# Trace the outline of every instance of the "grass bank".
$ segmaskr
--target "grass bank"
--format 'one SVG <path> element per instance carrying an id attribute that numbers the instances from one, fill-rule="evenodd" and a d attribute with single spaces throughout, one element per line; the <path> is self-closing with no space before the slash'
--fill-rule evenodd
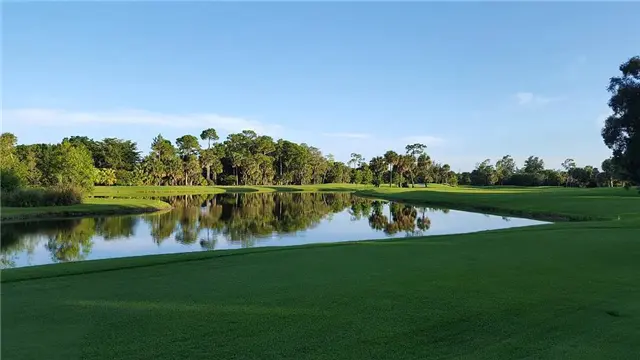
<path id="1" fill-rule="evenodd" d="M 486 188 L 472 187 L 452 187 L 440 185 L 430 185 L 427 189 L 395 188 L 383 187 L 358 191 L 360 196 L 375 197 L 412 203 L 428 203 L 452 208 L 490 212 L 561 221 L 570 220 L 622 220 L 635 219 L 640 220 L 640 197 L 636 190 L 626 190 L 622 188 L 596 188 L 590 189 L 580 188 L 536 187 L 524 188 L 520 187 L 490 187 Z"/>
<path id="2" fill-rule="evenodd" d="M 640 351 L 640 302 L 640 261 L 640 197 L 634 192 L 615 189 L 487 189 L 432 187 L 425 189 L 367 189 L 367 196 L 415 202 L 428 202 L 467 208 L 490 207 L 500 212 L 516 213 L 559 214 L 584 221 L 470 234 L 280 248 L 267 248 L 130 258 L 7 270 L 2 273 L 2 354 L 10 359 L 37 358 L 46 353 L 48 359 L 174 359 L 493 359 L 534 358 L 580 359 L 634 359 Z"/>
<path id="3" fill-rule="evenodd" d="M 26 220 L 36 218 L 40 219 L 45 218 L 52 218 L 97 215 L 130 214 L 137 213 L 152 212 L 170 209 L 170 205 L 164 202 L 158 200 L 144 199 L 116 199 L 86 198 L 82 204 L 65 206 L 27 207 L 2 207 L 0 210 L 0 216 L 3 222 Z"/>

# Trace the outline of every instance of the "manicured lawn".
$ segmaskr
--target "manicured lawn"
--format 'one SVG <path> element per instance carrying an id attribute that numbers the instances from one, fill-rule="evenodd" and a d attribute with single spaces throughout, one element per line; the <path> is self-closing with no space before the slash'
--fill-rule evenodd
<path id="1" fill-rule="evenodd" d="M 82 204 L 67 206 L 27 207 L 4 207 L 0 208 L 2 220 L 13 220 L 34 218 L 51 217 L 79 216 L 88 215 L 102 215 L 132 213 L 148 212 L 164 210 L 171 208 L 169 204 L 161 201 L 148 199 L 115 199 L 89 198 Z"/>
<path id="2" fill-rule="evenodd" d="M 614 189 L 450 189 L 433 186 L 427 189 L 367 189 L 368 196 L 493 209 L 497 211 L 561 215 L 575 219 L 614 219 L 566 223 L 471 234 L 282 248 L 268 248 L 170 255 L 73 263 L 2 271 L 2 356 L 8 359 L 46 358 L 51 359 L 496 359 L 635 359 L 640 352 L 640 197 L 637 192 Z"/>
<path id="3" fill-rule="evenodd" d="M 438 185 L 429 185 L 428 189 L 394 188 L 382 187 L 374 189 L 361 191 L 361 195 L 421 203 L 427 202 L 460 209 L 471 209 L 502 212 L 532 216 L 566 218 L 578 220 L 615 219 L 619 217 L 623 220 L 633 219 L 640 220 L 640 196 L 636 190 L 626 190 L 622 188 L 596 188 L 592 189 L 541 187 L 536 188 L 498 187 L 483 188 L 469 187 L 453 187 Z"/>
<path id="4" fill-rule="evenodd" d="M 212 194 L 230 192 L 234 193 L 257 192 L 271 192 L 278 191 L 287 192 L 291 191 L 300 192 L 306 192 L 325 191 L 330 192 L 353 191 L 371 188 L 371 186 L 364 185 L 342 184 L 322 184 L 318 185 L 295 185 L 251 186 L 99 186 L 95 188 L 92 194 L 94 196 L 132 197 L 149 196 L 170 196 L 196 194 Z"/>

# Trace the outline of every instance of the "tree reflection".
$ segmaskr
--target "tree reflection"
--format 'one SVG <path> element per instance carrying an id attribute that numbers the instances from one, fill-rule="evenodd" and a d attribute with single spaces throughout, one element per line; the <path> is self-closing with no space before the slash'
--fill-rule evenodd
<path id="1" fill-rule="evenodd" d="M 111 240 L 119 238 L 131 238 L 134 234 L 134 228 L 138 221 L 138 218 L 134 216 L 116 216 L 112 217 L 96 218 L 96 233 L 103 237 L 106 240 Z"/>
<path id="2" fill-rule="evenodd" d="M 3 224 L 1 228 L 2 246 L 0 267 L 14 267 L 19 254 L 32 254 L 42 242 L 54 262 L 76 261 L 86 259 L 92 250 L 94 237 L 101 237 L 106 241 L 117 239 L 135 239 L 136 229 L 145 229 L 158 246 L 170 239 L 185 245 L 199 244 L 203 250 L 213 250 L 223 241 L 243 247 L 253 247 L 259 239 L 290 234 L 313 228 L 336 213 L 346 212 L 352 221 L 367 219 L 369 226 L 390 236 L 403 232 L 407 236 L 421 235 L 431 227 L 431 221 L 427 214 L 438 209 L 360 198 L 348 193 L 264 193 L 181 196 L 161 199 L 173 205 L 172 211 L 136 216 L 121 216 L 14 223 Z"/>
<path id="3" fill-rule="evenodd" d="M 372 210 L 371 214 L 368 219 L 370 227 L 376 230 L 385 230 L 389 223 L 389 219 L 383 213 L 383 203 L 380 201 L 374 201 L 372 205 Z"/>
<path id="4" fill-rule="evenodd" d="M 93 244 L 93 237 L 96 233 L 96 221 L 92 218 L 80 220 L 77 226 L 70 229 L 62 229 L 54 234 L 48 235 L 48 240 L 45 247 L 50 251 L 53 262 L 62 262 L 84 260 L 90 254 Z"/>
<path id="5" fill-rule="evenodd" d="M 223 228 L 225 224 L 221 221 L 222 211 L 222 205 L 218 204 L 215 197 L 212 199 L 205 201 L 203 208 L 200 212 L 199 229 L 202 233 L 204 229 L 204 235 L 200 240 L 201 247 L 206 250 L 214 250 L 217 242 L 217 236 Z"/>
<path id="6" fill-rule="evenodd" d="M 420 211 L 420 216 L 417 220 L 416 222 L 416 226 L 422 231 L 424 231 L 429 230 L 429 229 L 431 225 L 431 220 L 426 215 L 427 208 L 421 206 Z"/>

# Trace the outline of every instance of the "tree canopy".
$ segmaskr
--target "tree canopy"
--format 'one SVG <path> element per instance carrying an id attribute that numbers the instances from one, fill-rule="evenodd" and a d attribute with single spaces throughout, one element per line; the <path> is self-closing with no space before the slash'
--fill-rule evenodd
<path id="1" fill-rule="evenodd" d="M 494 185 L 549 186 L 613 186 L 626 184 L 626 171 L 615 158 L 604 160 L 601 170 L 593 166 L 579 167 L 569 158 L 559 166 L 564 170 L 546 169 L 543 160 L 536 156 L 529 156 L 519 169 L 512 155 L 505 155 L 493 164 L 489 158 L 483 161 L 471 172 L 455 173 L 449 164 L 437 162 L 430 157 L 424 144 L 408 144 L 403 155 L 390 150 L 367 161 L 362 155 L 354 152 L 347 163 L 336 161 L 332 155 L 324 155 L 320 149 L 304 143 L 299 144 L 283 139 L 275 140 L 248 129 L 239 133 L 228 134 L 225 140 L 202 148 L 196 136 L 187 134 L 176 139 L 174 143 L 159 134 L 153 140 L 148 154 L 142 158 L 134 141 L 108 138 L 99 141 L 79 136 L 66 137 L 60 144 L 17 145 L 16 137 L 9 133 L 2 134 L 0 145 L 3 187 L 36 186 L 70 185 L 89 189 L 93 184 L 104 185 L 294 185 L 330 183 L 344 183 L 405 186 L 433 183 L 456 185 L 460 184 L 482 186 Z M 215 140 L 215 129 L 205 129 L 199 140 Z"/>

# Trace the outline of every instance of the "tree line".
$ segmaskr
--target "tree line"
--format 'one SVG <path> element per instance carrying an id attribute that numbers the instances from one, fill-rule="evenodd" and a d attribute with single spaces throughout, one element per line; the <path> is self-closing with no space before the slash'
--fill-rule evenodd
<path id="1" fill-rule="evenodd" d="M 489 159 L 478 164 L 472 172 L 455 173 L 450 166 L 433 160 L 426 152 L 427 146 L 419 143 L 406 145 L 404 154 L 390 150 L 367 161 L 361 154 L 352 153 L 350 160 L 345 163 L 336 160 L 330 155 L 325 156 L 318 148 L 281 139 L 275 141 L 271 137 L 257 134 L 250 130 L 230 134 L 221 142 L 214 128 L 201 131 L 200 139 L 192 135 L 184 135 L 172 142 L 159 134 L 152 140 L 150 152 L 143 157 L 134 141 L 111 138 L 97 141 L 84 136 L 70 136 L 58 144 L 16 145 L 17 139 L 13 134 L 5 133 L 1 135 L 3 166 L 3 188 L 12 184 L 44 187 L 67 184 L 89 189 L 94 185 L 159 185 L 296 185 L 334 183 L 366 184 L 411 187 L 418 183 L 434 183 L 456 185 L 580 186 L 584 187 L 625 185 L 624 171 L 611 159 L 604 160 L 599 169 L 593 166 L 578 167 L 573 160 L 567 159 L 560 170 L 546 169 L 543 159 L 531 155 L 520 168 L 509 154 L 492 164 Z"/>
<path id="2" fill-rule="evenodd" d="M 518 167 L 514 159 L 510 155 L 506 155 L 492 164 L 490 158 L 476 165 L 474 171 L 459 173 L 459 184 L 466 185 L 484 186 L 493 185 L 531 186 L 556 186 L 579 187 L 602 187 L 625 186 L 628 182 L 622 169 L 611 159 L 607 159 L 602 162 L 600 169 L 590 165 L 579 167 L 573 159 L 566 159 L 561 165 L 561 169 L 546 169 L 543 160 L 536 156 L 531 156 L 526 159 L 522 167 Z"/>

